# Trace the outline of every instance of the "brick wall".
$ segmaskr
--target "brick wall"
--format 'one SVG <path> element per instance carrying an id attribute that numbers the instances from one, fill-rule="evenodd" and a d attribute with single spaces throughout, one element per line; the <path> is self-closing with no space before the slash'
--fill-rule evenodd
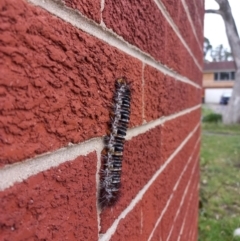
<path id="1" fill-rule="evenodd" d="M 0 0 L 0 178 L 0 240 L 8 241 L 17 240 L 155 240 L 180 240 L 197 241 L 197 233 L 200 127 L 200 112 L 201 92 L 203 24 L 203 0 L 152 0 L 140 2 L 136 0 L 91 0 L 87 1 L 67 0 Z M 131 82 L 132 96 L 130 124 L 127 134 L 122 169 L 121 192 L 119 199 L 113 207 L 102 210 L 98 207 L 99 175 L 103 145 L 103 137 L 108 130 L 109 108 L 113 96 L 115 79 L 125 75 Z"/>

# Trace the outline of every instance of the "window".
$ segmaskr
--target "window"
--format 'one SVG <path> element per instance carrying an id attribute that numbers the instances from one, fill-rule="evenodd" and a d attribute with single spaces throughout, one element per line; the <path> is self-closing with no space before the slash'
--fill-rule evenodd
<path id="1" fill-rule="evenodd" d="M 214 75 L 214 80 L 217 81 L 224 81 L 231 80 L 229 81 L 234 80 L 235 80 L 235 72 L 215 72 Z"/>
<path id="2" fill-rule="evenodd" d="M 230 78 L 230 73 L 228 72 L 220 72 L 220 80 L 229 80 Z"/>

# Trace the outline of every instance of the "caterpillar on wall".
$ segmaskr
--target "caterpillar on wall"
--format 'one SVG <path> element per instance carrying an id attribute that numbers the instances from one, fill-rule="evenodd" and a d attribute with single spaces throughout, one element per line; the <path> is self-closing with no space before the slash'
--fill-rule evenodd
<path id="1" fill-rule="evenodd" d="M 110 129 L 109 135 L 104 138 L 105 147 L 103 151 L 102 156 L 103 169 L 101 170 L 100 193 L 100 198 L 99 202 L 101 207 L 111 206 L 117 199 L 120 187 L 122 163 L 124 144 L 125 138 L 130 116 L 130 103 L 131 95 L 130 86 L 126 78 L 122 76 L 122 78 L 117 79 L 115 85 L 116 89 L 113 100 L 114 98 L 113 110 L 111 114 Z"/>

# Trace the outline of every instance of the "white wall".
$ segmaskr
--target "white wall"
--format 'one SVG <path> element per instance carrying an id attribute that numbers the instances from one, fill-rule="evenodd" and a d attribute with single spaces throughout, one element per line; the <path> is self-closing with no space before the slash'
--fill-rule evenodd
<path id="1" fill-rule="evenodd" d="M 232 92 L 232 88 L 207 88 L 209 89 L 205 89 L 205 103 L 214 103 L 219 104 L 220 102 L 221 96 L 224 94 L 231 94 Z"/>

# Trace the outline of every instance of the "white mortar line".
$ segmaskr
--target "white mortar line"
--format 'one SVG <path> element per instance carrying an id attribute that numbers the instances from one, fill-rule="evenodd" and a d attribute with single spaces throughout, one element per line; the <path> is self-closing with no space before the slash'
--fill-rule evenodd
<path id="1" fill-rule="evenodd" d="M 193 230 L 191 229 L 189 233 L 188 237 L 191 237 L 192 239 L 193 234 Z M 191 238 L 190 240 L 192 240 Z"/>
<path id="2" fill-rule="evenodd" d="M 105 5 L 105 0 L 101 0 L 101 4 L 100 2 L 101 6 L 100 12 L 101 10 L 100 17 L 100 25 L 104 25 L 103 18 L 102 17 L 102 13 L 104 9 Z"/>
<path id="3" fill-rule="evenodd" d="M 197 130 L 200 125 L 200 123 L 198 123 L 196 127 L 193 130 L 178 147 L 171 155 L 166 161 L 157 171 L 148 182 L 139 192 L 131 202 L 127 208 L 123 211 L 113 223 L 111 227 L 107 230 L 105 234 L 102 234 L 101 239 L 100 237 L 99 241 L 109 241 L 116 230 L 120 221 L 126 217 L 133 209 L 142 198 L 149 188 L 163 171 L 169 164 L 173 159 L 179 152 L 187 142 L 194 134 Z"/>
<path id="4" fill-rule="evenodd" d="M 0 171 L 1 182 L 0 183 L 0 191 L 1 191 L 13 185 L 14 183 L 23 181 L 29 177 L 43 171 L 50 169 L 51 167 L 55 167 L 63 163 L 68 161 L 73 160 L 79 156 L 84 156 L 94 151 L 96 151 L 98 161 L 97 162 L 97 169 L 100 170 L 101 160 L 101 152 L 104 146 L 102 138 L 94 138 L 84 142 L 77 144 L 71 144 L 70 146 L 62 148 L 54 152 L 46 153 L 30 159 L 3 167 Z M 144 133 L 151 129 L 168 121 L 189 113 L 201 107 L 201 104 L 169 116 L 163 117 L 159 119 L 148 123 L 128 130 L 127 133 L 126 139 L 130 140 L 134 137 Z M 96 175 L 96 180 L 98 177 Z"/>
<path id="5" fill-rule="evenodd" d="M 164 4 L 162 3 L 161 3 L 164 10 L 167 14 L 175 26 L 181 36 L 181 33 L 178 27 L 175 23 L 173 19 L 172 20 L 171 16 L 167 10 Z M 201 51 L 202 47 L 197 37 L 195 32 L 194 32 L 193 32 L 195 36 L 199 46 L 198 46 Z M 195 31 L 194 25 L 192 25 L 191 28 L 193 26 L 194 30 Z M 185 7 L 183 4 L 185 11 L 186 11 Z M 192 20 L 190 17 L 189 23 L 190 21 L 191 20 Z M 192 24 L 191 22 L 190 24 Z"/>
<path id="6" fill-rule="evenodd" d="M 149 236 L 148 241 L 150 241 L 151 240 L 154 233 L 159 224 L 162 219 L 163 216 L 167 210 L 170 204 L 172 199 L 173 199 L 174 193 L 173 193 L 172 193 L 166 204 L 157 221 L 150 235 Z M 199 138 L 196 143 L 195 145 L 192 153 L 188 160 L 187 164 L 185 165 L 184 169 L 181 174 L 173 189 L 173 192 L 176 190 L 188 166 L 191 161 L 197 146 L 199 144 L 200 140 L 200 138 Z M 192 171 L 190 179 L 191 179 L 193 174 L 192 174 L 195 169 L 195 164 Z M 190 180 L 189 184 L 191 182 Z M 186 189 L 185 190 L 186 192 Z"/>
<path id="7" fill-rule="evenodd" d="M 126 136 L 126 140 L 131 140 L 132 138 L 141 134 L 143 134 L 152 129 L 156 127 L 165 123 L 166 122 L 187 114 L 199 108 L 201 108 L 201 104 L 196 106 L 195 106 L 171 115 L 165 117 L 165 116 L 162 117 L 158 119 L 147 123 L 137 127 L 133 128 L 128 131 Z"/>
<path id="8" fill-rule="evenodd" d="M 200 16 L 198 10 L 197 12 L 197 16 L 198 22 L 199 22 L 202 29 L 203 29 L 203 21 L 202 23 L 203 20 Z M 196 1 L 194 0 L 194 4 L 196 9 L 198 9 L 196 6 Z M 204 8 L 205 6 L 204 7 L 202 3 L 200 4 L 203 6 L 200 6 Z M 200 0 L 196 0 L 198 1 Z M 205 3 L 205 0 L 204 1 Z"/>
<path id="9" fill-rule="evenodd" d="M 178 241 L 181 236 L 183 231 L 182 229 L 185 225 L 186 220 L 187 216 L 187 212 L 184 217 L 184 221 L 182 226 L 181 229 L 178 239 Z M 190 205 L 193 195 L 194 194 L 196 193 L 191 193 L 191 197 L 189 202 L 188 205 L 188 210 Z M 199 181 L 196 186 L 197 190 L 198 189 L 198 193 L 199 193 L 198 184 L 199 186 Z M 198 158 L 199 160 L 199 156 L 198 154 Z"/>
<path id="10" fill-rule="evenodd" d="M 192 19 L 190 15 L 188 7 L 185 1 L 186 0 L 181 0 L 186 13 L 192 29 L 196 39 L 201 50 L 202 48 L 202 46 L 199 39 L 198 38 L 195 27 L 193 23 Z M 194 4 L 195 6 L 195 3 Z"/>
<path id="11" fill-rule="evenodd" d="M 189 47 L 180 33 L 179 29 L 178 28 L 175 24 L 171 17 L 170 16 L 162 2 L 159 0 L 154 0 L 156 4 L 164 16 L 167 21 L 168 21 L 170 25 L 173 29 L 182 43 L 189 53 L 197 66 L 199 69 L 200 70 L 202 71 L 202 67 L 197 60 Z"/>
<path id="12" fill-rule="evenodd" d="M 189 237 L 192 237 L 188 240 L 195 240 L 192 238 L 194 238 L 194 234 L 195 236 L 197 229 L 198 231 L 197 226 L 195 230 L 193 229 L 190 230 L 190 234 Z M 194 239 L 196 240 L 197 240 L 199 239 Z"/>
<path id="13" fill-rule="evenodd" d="M 145 82 L 144 75 L 145 65 L 143 62 L 142 67 L 142 122 L 143 124 L 146 123 L 145 116 L 145 101 L 144 103 L 145 97 Z"/>
<path id="14" fill-rule="evenodd" d="M 179 234 L 178 240 L 180 240 L 181 236 L 183 232 L 183 229 L 185 226 L 187 215 L 184 216 L 184 221 Z M 188 234 L 188 237 L 191 237 L 194 233 L 193 234 L 193 230 L 192 228 Z M 194 239 L 190 239 L 188 240 L 192 240 Z"/>
<path id="15" fill-rule="evenodd" d="M 180 234 L 179 232 L 178 240 L 176 241 L 180 241 L 181 235 L 183 234 L 183 230 L 185 226 L 187 215 L 189 213 L 185 213 L 184 218 L 183 225 L 181 227 Z M 188 208 L 186 209 L 189 209 L 190 204 L 192 200 L 193 194 L 192 192 L 191 195 L 190 200 L 188 204 Z"/>
<path id="16" fill-rule="evenodd" d="M 141 220 L 140 225 L 141 229 L 140 230 L 140 234 L 142 234 L 143 228 L 143 215 L 142 206 L 141 208 Z"/>
<path id="17" fill-rule="evenodd" d="M 191 181 L 189 181 L 185 190 L 183 196 L 181 200 L 180 205 L 176 214 L 174 218 L 174 219 L 171 229 L 169 233 L 166 241 L 168 241 L 170 237 L 174 227 L 174 225 L 179 214 L 182 207 L 184 201 L 186 197 L 186 195 L 190 186 Z M 194 174 L 194 170 L 196 169 L 196 164 L 197 166 L 198 162 L 196 162 L 193 169 L 191 175 L 191 179 Z"/>
<path id="18" fill-rule="evenodd" d="M 27 0 L 37 6 L 39 6 L 67 22 L 81 30 L 101 40 L 114 47 L 115 47 L 129 55 L 157 69 L 163 73 L 168 75 L 178 80 L 191 85 L 197 88 L 201 88 L 201 86 L 197 84 L 185 77 L 177 73 L 166 66 L 163 65 L 148 54 L 133 45 L 132 45 L 127 42 L 120 36 L 119 36 L 111 30 L 105 27 L 104 23 L 98 24 L 92 20 L 89 19 L 83 15 L 79 12 L 66 7 L 60 1 L 56 2 L 51 0 Z"/>
<path id="19" fill-rule="evenodd" d="M 50 169 L 51 167 L 55 167 L 61 164 L 75 159 L 80 156 L 85 156 L 94 151 L 99 152 L 103 149 L 103 145 L 102 138 L 95 138 L 88 141 L 75 145 L 71 145 L 67 147 L 63 148 L 51 153 L 44 154 L 34 158 L 25 161 L 10 165 L 7 165 L 0 170 L 0 175 L 1 179 L 0 186 L 0 191 L 1 191 L 11 186 L 16 182 L 20 182 L 26 179 L 31 176 L 43 171 Z"/>

